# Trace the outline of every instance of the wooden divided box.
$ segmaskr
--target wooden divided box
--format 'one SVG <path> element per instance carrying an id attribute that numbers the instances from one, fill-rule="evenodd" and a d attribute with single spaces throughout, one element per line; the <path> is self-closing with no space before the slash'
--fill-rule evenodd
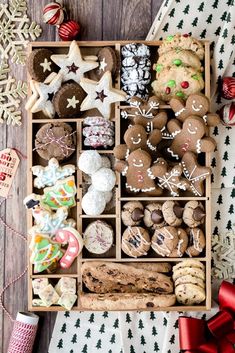
<path id="1" fill-rule="evenodd" d="M 174 306 L 155 309 L 153 310 L 170 311 L 196 311 L 209 310 L 211 307 L 211 181 L 208 177 L 205 184 L 205 195 L 201 197 L 196 197 L 191 193 L 186 192 L 178 197 L 171 197 L 165 190 L 162 196 L 157 197 L 139 196 L 134 197 L 127 194 L 123 186 L 123 177 L 117 174 L 117 180 L 114 192 L 112 207 L 99 216 L 95 217 L 91 217 L 83 213 L 81 206 L 81 202 L 82 196 L 86 187 L 86 180 L 81 171 L 76 168 L 75 178 L 77 187 L 77 202 L 76 207 L 70 209 L 70 216 L 76 220 L 78 231 L 82 234 L 89 223 L 96 219 L 102 219 L 112 226 L 115 234 L 115 239 L 114 244 L 111 250 L 103 256 L 96 256 L 91 254 L 84 248 L 80 255 L 68 270 L 58 269 L 56 273 L 50 274 L 44 273 L 34 274 L 32 265 L 30 262 L 30 250 L 28 250 L 28 260 L 29 264 L 28 279 L 28 306 L 30 311 L 56 311 L 65 310 L 60 306 L 54 305 L 50 307 L 37 307 L 32 305 L 33 296 L 32 285 L 33 278 L 49 278 L 50 282 L 55 285 L 62 276 L 66 276 L 76 278 L 77 283 L 78 299 L 72 310 L 83 310 L 80 304 L 79 297 L 79 293 L 88 290 L 83 288 L 81 273 L 81 263 L 96 260 L 108 261 L 120 263 L 142 262 L 168 262 L 174 264 L 184 260 L 189 257 L 175 258 L 163 258 L 159 256 L 151 249 L 147 256 L 138 258 L 131 258 L 124 254 L 121 249 L 121 239 L 124 228 L 121 219 L 121 210 L 124 203 L 131 200 L 136 200 L 143 201 L 143 205 L 151 201 L 156 201 L 162 203 L 167 200 L 176 200 L 182 205 L 191 200 L 198 200 L 202 202 L 206 211 L 205 224 L 203 225 L 206 239 L 206 247 L 200 258 L 196 258 L 205 264 L 206 270 L 206 299 L 202 304 L 194 306 L 184 306 L 177 304 Z M 33 114 L 28 112 L 27 129 L 27 154 L 28 158 L 27 177 L 27 194 L 35 193 L 39 193 L 39 189 L 34 189 L 33 182 L 33 177 L 31 167 L 35 165 L 47 166 L 47 161 L 42 159 L 34 149 L 34 141 L 36 133 L 43 124 L 51 122 L 65 122 L 71 125 L 77 136 L 77 147 L 76 152 L 67 160 L 63 164 L 73 164 L 77 167 L 77 161 L 81 153 L 88 148 L 83 145 L 82 129 L 84 116 L 89 116 L 90 110 L 81 117 L 63 119 L 56 117 L 54 120 L 46 118 L 42 113 Z M 102 47 L 109 46 L 113 47 L 119 54 L 122 46 L 128 43 L 144 43 L 150 47 L 152 64 L 156 62 L 158 57 L 157 50 L 161 42 L 159 41 L 150 42 L 146 41 L 109 41 L 91 42 L 87 41 L 85 42 L 77 42 L 83 55 L 96 55 L 98 50 Z M 112 119 L 115 126 L 115 146 L 123 142 L 122 138 L 126 127 L 126 122 L 121 117 L 121 111 L 126 107 L 125 103 L 115 103 L 113 107 Z M 48 48 L 57 54 L 67 53 L 69 48 L 70 42 L 35 42 L 29 44 L 29 53 L 38 48 Z M 203 41 L 205 52 L 204 66 L 205 70 L 205 88 L 204 92 L 206 96 L 210 97 L 210 46 L 208 41 Z M 114 163 L 113 148 L 107 149 L 97 150 L 100 154 L 108 156 Z M 32 227 L 33 223 L 32 213 L 27 211 L 27 225 L 28 229 Z M 201 164 L 210 166 L 210 155 L 208 154 L 200 159 Z M 169 112 L 169 116 L 173 117 L 173 113 L 170 109 L 170 105 L 164 105 L 160 107 L 165 109 Z M 120 77 L 117 78 L 114 84 L 116 88 L 121 88 Z M 28 246 L 30 243 L 30 237 L 29 235 Z M 28 80 L 32 79 L 28 76 Z"/>

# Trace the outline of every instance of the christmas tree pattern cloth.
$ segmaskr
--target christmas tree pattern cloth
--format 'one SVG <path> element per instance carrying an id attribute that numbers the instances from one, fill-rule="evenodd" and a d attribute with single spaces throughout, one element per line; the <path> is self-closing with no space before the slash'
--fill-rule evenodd
<path id="1" fill-rule="evenodd" d="M 179 313 L 145 312 L 123 312 L 119 313 L 113 312 L 106 313 L 100 312 L 88 313 L 72 312 L 68 314 L 58 313 L 50 346 L 49 353 L 65 352 L 70 353 L 97 353 L 148 353 L 152 352 L 169 353 L 179 353 L 178 328 L 178 320 Z M 235 52 L 234 48 L 235 36 L 233 24 L 235 23 L 235 7 L 234 0 L 214 0 L 200 1 L 178 0 L 164 0 L 146 40 L 158 40 L 176 32 L 189 33 L 198 38 L 211 40 L 212 56 L 212 107 L 214 111 L 228 102 L 220 99 L 216 93 L 216 83 L 219 76 L 235 76 Z M 212 195 L 212 218 L 213 233 L 226 237 L 226 233 L 230 230 L 235 222 L 235 213 L 232 205 L 235 199 L 234 160 L 235 149 L 231 146 L 235 138 L 235 128 L 228 128 L 221 125 L 211 130 L 211 135 L 217 140 L 217 149 L 212 157 L 213 184 Z M 210 313 L 188 313 L 185 315 L 207 319 L 215 314 L 218 309 L 214 307 Z M 228 272 L 231 279 L 234 275 L 235 269 L 231 267 L 229 271 L 222 270 L 224 278 Z M 74 326 L 79 319 L 82 324 L 78 331 L 74 332 Z M 214 279 L 213 288 L 217 294 L 219 281 Z M 71 342 L 74 334 L 78 334 L 75 343 Z M 89 321 L 92 314 L 93 322 Z M 62 330 L 63 323 L 67 326 Z M 114 328 L 119 322 L 119 328 Z M 233 251 L 230 257 L 235 256 Z M 64 315 L 70 315 L 67 319 Z M 86 335 L 92 335 L 88 339 Z M 103 317 L 108 314 L 107 319 Z M 106 319 L 110 320 L 105 323 Z"/>

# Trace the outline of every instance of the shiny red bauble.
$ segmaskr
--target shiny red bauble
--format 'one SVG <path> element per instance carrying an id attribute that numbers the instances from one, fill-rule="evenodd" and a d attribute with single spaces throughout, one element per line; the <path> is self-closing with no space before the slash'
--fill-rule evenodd
<path id="1" fill-rule="evenodd" d="M 59 37 L 64 41 L 70 41 L 76 39 L 77 39 L 78 35 L 80 31 L 80 25 L 76 22 L 72 20 L 70 20 L 66 22 L 61 24 L 58 31 Z"/>
<path id="2" fill-rule="evenodd" d="M 226 99 L 230 100 L 235 98 L 235 78 L 233 77 L 226 77 L 222 79 L 221 88 L 221 96 Z"/>

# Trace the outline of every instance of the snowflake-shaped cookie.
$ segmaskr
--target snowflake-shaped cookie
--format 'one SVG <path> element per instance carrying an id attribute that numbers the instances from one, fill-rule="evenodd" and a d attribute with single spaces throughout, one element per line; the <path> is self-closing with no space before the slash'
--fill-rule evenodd
<path id="1" fill-rule="evenodd" d="M 213 265 L 212 272 L 213 276 L 220 279 L 235 278 L 235 234 L 234 229 L 224 234 L 216 235 L 212 236 L 212 253 Z"/>
<path id="2" fill-rule="evenodd" d="M 185 191 L 187 188 L 187 184 L 181 176 L 182 172 L 182 167 L 179 165 L 177 165 L 163 174 L 157 174 L 157 178 L 158 178 L 157 184 L 160 188 L 169 190 L 172 197 L 179 196 L 179 194 L 178 189 L 183 190 Z"/>
<path id="3" fill-rule="evenodd" d="M 24 0 L 10 0 L 8 4 L 0 3 L 0 55 L 3 60 L 11 57 L 11 61 L 15 63 L 24 65 L 26 60 L 26 53 L 24 50 L 28 43 L 28 39 L 33 41 L 40 36 L 42 30 L 38 24 L 34 22 L 31 22 L 26 13 L 27 9 L 27 2 Z"/>

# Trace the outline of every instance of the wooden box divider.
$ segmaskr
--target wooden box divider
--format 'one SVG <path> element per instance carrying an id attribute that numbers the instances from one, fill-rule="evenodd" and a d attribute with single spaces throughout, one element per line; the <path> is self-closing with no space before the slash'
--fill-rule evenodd
<path id="1" fill-rule="evenodd" d="M 206 211 L 205 231 L 206 241 L 206 245 L 205 256 L 196 258 L 206 264 L 206 300 L 202 305 L 192 306 L 184 306 L 176 304 L 174 307 L 159 308 L 153 310 L 182 311 L 196 311 L 209 310 L 211 307 L 211 203 L 211 181 L 207 178 L 205 186 L 205 196 L 201 197 L 197 197 L 189 195 L 175 198 L 170 196 L 154 197 L 123 196 L 121 192 L 121 181 L 122 177 L 117 172 L 117 182 L 115 188 L 115 213 L 105 213 L 96 217 L 92 217 L 84 214 L 81 207 L 81 203 L 83 191 L 83 174 L 77 167 L 77 162 L 80 155 L 83 151 L 82 130 L 83 118 L 54 119 L 50 119 L 43 117 L 35 117 L 28 111 L 27 134 L 27 149 L 28 162 L 27 173 L 27 194 L 29 195 L 34 191 L 33 186 L 33 178 L 31 167 L 36 164 L 34 160 L 33 143 L 34 132 L 36 127 L 46 123 L 57 122 L 63 122 L 75 124 L 77 133 L 77 141 L 78 141 L 76 153 L 72 158 L 72 163 L 76 164 L 76 174 L 75 174 L 77 189 L 76 220 L 78 231 L 82 234 L 87 223 L 96 219 L 102 219 L 112 224 L 115 234 L 115 256 L 105 257 L 87 257 L 82 254 L 76 259 L 71 271 L 64 273 L 60 269 L 59 273 L 51 274 L 34 274 L 32 266 L 30 262 L 30 250 L 28 250 L 28 264 L 29 268 L 28 277 L 28 309 L 32 311 L 60 311 L 64 310 L 61 306 L 41 307 L 36 307 L 32 305 L 33 294 L 32 287 L 32 279 L 43 277 L 51 279 L 53 283 L 64 276 L 76 278 L 77 282 L 78 296 L 83 289 L 81 270 L 82 263 L 96 260 L 100 260 L 124 263 L 135 262 L 167 262 L 174 263 L 184 261 L 187 257 L 179 258 L 164 258 L 156 257 L 132 258 L 123 256 L 121 249 L 121 237 L 122 233 L 121 210 L 122 204 L 128 201 L 135 200 L 139 200 L 145 202 L 172 200 L 176 200 L 182 202 L 186 202 L 190 200 L 197 200 L 204 203 Z M 132 42 L 143 43 L 155 49 L 162 43 L 159 41 L 129 41 L 119 41 L 77 42 L 84 53 L 96 53 L 100 47 L 111 46 L 120 54 L 121 46 Z M 45 47 L 50 48 L 58 53 L 66 53 L 70 44 L 69 42 L 35 42 L 29 44 L 29 54 L 34 48 Z M 120 144 L 122 129 L 120 115 L 121 110 L 127 108 L 126 104 L 115 103 L 113 111 L 113 119 L 115 126 L 115 145 Z M 205 71 L 205 94 L 210 97 L 210 45 L 208 41 L 203 41 L 205 49 L 205 59 L 204 63 Z M 32 227 L 33 221 L 31 212 L 27 212 L 27 225 L 28 229 Z M 100 154 L 112 157 L 114 152 L 110 149 L 108 150 L 97 150 Z M 72 310 L 84 310 L 81 306 L 78 299 Z M 115 81 L 115 88 L 121 88 L 120 74 Z M 210 166 L 210 155 L 206 153 L 206 165 Z M 170 105 L 161 105 L 160 108 L 166 109 L 170 109 Z M 30 244 L 30 235 L 27 243 Z"/>

